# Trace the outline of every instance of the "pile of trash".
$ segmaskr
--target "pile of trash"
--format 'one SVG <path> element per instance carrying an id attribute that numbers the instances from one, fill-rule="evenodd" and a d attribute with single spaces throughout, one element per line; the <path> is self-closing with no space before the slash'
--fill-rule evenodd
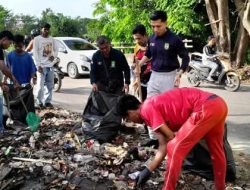
<path id="1" fill-rule="evenodd" d="M 136 189 L 136 183 L 135 179 L 138 174 L 153 157 L 156 150 L 149 147 L 141 147 L 140 143 L 147 141 L 147 136 L 144 132 L 144 128 L 139 126 L 136 128 L 129 128 L 121 133 L 110 143 L 105 143 L 101 144 L 96 140 L 87 138 L 84 134 L 81 128 L 82 119 L 80 114 L 70 112 L 66 110 L 54 108 L 42 110 L 38 113 L 42 119 L 38 131 L 32 133 L 28 127 L 18 123 L 14 124 L 7 129 L 5 135 L 0 138 L 0 190 L 9 190 L 13 189 L 28 190 L 43 190 L 47 189 L 54 190 L 60 189 L 71 190 L 83 189 L 84 190 L 115 190 Z M 179 180 L 177 189 L 191 189 L 208 190 L 214 188 L 213 182 L 187 172 L 183 171 Z M 230 183 L 227 184 L 227 189 L 250 189 L 249 176 L 249 159 L 243 168 L 237 161 L 238 175 L 244 173 L 249 178 L 239 177 L 234 184 Z M 165 162 L 163 162 L 161 166 L 155 171 L 145 185 L 140 189 L 161 189 L 164 182 Z M 247 158 L 247 156 L 241 155 L 241 158 Z"/>

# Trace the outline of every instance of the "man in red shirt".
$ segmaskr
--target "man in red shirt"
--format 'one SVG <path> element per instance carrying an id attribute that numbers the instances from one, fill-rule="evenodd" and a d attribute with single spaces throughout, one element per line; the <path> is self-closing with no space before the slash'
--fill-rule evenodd
<path id="1" fill-rule="evenodd" d="M 137 185 L 144 183 L 149 177 L 152 171 L 153 171 L 161 164 L 167 153 L 167 171 L 163 190 L 174 190 L 182 167 L 182 163 L 186 156 L 196 143 L 197 144 L 201 138 L 205 139 L 209 148 L 211 158 L 213 165 L 215 184 L 217 190 L 225 190 L 226 161 L 223 146 L 224 125 L 227 114 L 227 106 L 223 99 L 214 94 L 197 89 L 191 88 L 178 88 L 149 98 L 142 103 L 139 102 L 137 98 L 131 95 L 125 95 L 120 98 L 117 105 L 117 111 L 123 118 L 136 123 L 142 123 L 144 122 L 155 131 L 159 142 L 159 147 L 154 159 L 140 174 L 138 177 Z"/>

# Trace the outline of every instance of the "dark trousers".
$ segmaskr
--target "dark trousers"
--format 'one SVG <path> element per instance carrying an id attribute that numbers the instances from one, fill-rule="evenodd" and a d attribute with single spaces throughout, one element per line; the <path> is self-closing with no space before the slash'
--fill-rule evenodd
<path id="1" fill-rule="evenodd" d="M 99 91 L 103 91 L 109 93 L 118 95 L 122 95 L 124 94 L 123 87 L 124 86 L 117 86 L 117 87 L 113 89 L 113 88 L 111 89 L 110 87 L 99 82 L 96 83 Z"/>
<path id="2" fill-rule="evenodd" d="M 142 97 L 142 101 L 144 101 L 147 97 L 147 87 L 143 86 L 141 86 Z"/>

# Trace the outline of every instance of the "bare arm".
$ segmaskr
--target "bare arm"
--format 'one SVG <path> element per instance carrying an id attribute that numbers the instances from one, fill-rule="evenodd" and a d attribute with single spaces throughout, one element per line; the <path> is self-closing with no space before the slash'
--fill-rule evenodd
<path id="1" fill-rule="evenodd" d="M 34 37 L 33 44 L 33 54 L 35 61 L 36 66 L 38 69 L 41 65 L 41 62 L 39 54 L 39 46 L 38 37 L 36 37 L 35 39 Z"/>
<path id="2" fill-rule="evenodd" d="M 174 134 L 169 128 L 167 125 L 164 124 L 159 128 L 157 130 L 158 133 L 156 134 L 159 141 L 159 147 L 154 158 L 152 162 L 147 166 L 150 171 L 152 171 L 156 169 L 161 163 L 165 157 L 167 152 L 166 151 L 166 146 L 168 142 L 174 138 Z"/>
<path id="3" fill-rule="evenodd" d="M 147 56 L 143 56 L 141 60 L 139 62 L 140 67 L 144 64 L 150 60 Z"/>
<path id="4" fill-rule="evenodd" d="M 0 69 L 6 77 L 10 78 L 14 83 L 18 83 L 17 82 L 15 78 L 12 74 L 8 67 L 4 64 L 3 60 L 0 60 Z"/>
<path id="5" fill-rule="evenodd" d="M 141 72 L 141 66 L 150 60 L 147 56 L 143 56 L 141 60 L 140 60 L 138 64 L 135 64 L 135 71 L 134 71 L 136 76 L 139 76 Z"/>
<path id="6" fill-rule="evenodd" d="M 34 39 L 32 39 L 29 43 L 25 50 L 25 51 L 30 52 L 33 48 L 33 43 Z"/>
<path id="7" fill-rule="evenodd" d="M 151 172 L 155 170 L 161 163 L 164 159 L 166 155 L 166 146 L 167 142 L 165 138 L 162 134 L 158 134 L 156 135 L 159 141 L 159 146 L 155 156 L 153 160 L 147 167 Z"/>
<path id="8" fill-rule="evenodd" d="M 180 83 L 180 81 L 181 77 L 184 72 L 181 68 L 178 73 L 176 75 L 174 83 L 175 87 L 179 87 Z"/>
<path id="9" fill-rule="evenodd" d="M 54 50 L 53 56 L 56 57 L 58 56 L 58 46 L 54 38 L 53 41 L 53 52 Z"/>

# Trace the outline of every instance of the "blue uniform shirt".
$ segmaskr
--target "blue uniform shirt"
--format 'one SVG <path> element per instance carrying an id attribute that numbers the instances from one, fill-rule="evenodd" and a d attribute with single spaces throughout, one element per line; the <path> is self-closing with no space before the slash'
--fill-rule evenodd
<path id="1" fill-rule="evenodd" d="M 30 83 L 31 78 L 34 73 L 36 72 L 36 68 L 33 60 L 30 54 L 26 52 L 20 55 L 18 53 L 17 55 L 15 51 L 13 51 L 8 54 L 8 66 L 15 77 L 19 83 L 20 84 L 25 84 Z"/>
<path id="2" fill-rule="evenodd" d="M 187 68 L 189 63 L 189 57 L 188 52 L 183 43 L 180 37 L 179 37 L 168 29 L 167 28 L 167 32 L 162 36 L 160 36 L 152 35 L 149 40 L 148 48 L 145 54 L 148 58 L 152 58 L 152 65 L 151 67 L 153 71 L 160 72 L 170 72 L 172 71 L 181 68 L 184 72 Z M 178 59 L 178 55 L 181 59 L 182 57 L 182 62 L 181 67 Z"/>

